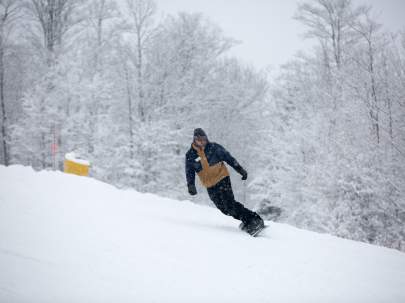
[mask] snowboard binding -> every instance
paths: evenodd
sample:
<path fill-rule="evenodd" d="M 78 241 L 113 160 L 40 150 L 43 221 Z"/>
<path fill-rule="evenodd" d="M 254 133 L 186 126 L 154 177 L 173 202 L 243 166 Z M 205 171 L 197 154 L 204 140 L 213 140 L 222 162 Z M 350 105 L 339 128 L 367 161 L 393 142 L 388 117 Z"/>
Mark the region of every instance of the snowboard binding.
<path fill-rule="evenodd" d="M 248 223 L 250 224 L 246 224 L 243 222 L 241 222 L 239 226 L 239 229 L 246 232 L 252 236 L 255 237 L 261 233 L 261 231 L 265 229 L 266 227 L 266 225 L 264 225 L 264 221 L 261 218 L 257 219 L 251 220 L 253 221 Z"/>

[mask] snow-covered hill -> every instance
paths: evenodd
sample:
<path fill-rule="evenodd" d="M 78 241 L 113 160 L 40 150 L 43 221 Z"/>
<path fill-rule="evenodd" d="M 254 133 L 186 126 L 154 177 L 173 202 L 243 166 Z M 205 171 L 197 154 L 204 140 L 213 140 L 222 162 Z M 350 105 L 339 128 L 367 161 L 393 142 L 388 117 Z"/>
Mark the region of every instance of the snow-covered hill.
<path fill-rule="evenodd" d="M 268 222 L 270 227 L 262 237 L 253 238 L 239 231 L 235 220 L 222 214 L 216 209 L 195 205 L 187 201 L 177 201 L 132 191 L 120 190 L 90 178 L 68 175 L 58 172 L 35 172 L 30 168 L 20 166 L 0 167 L 0 302 L 212 302 L 340 302 L 389 302 L 396 303 L 405 302 L 405 254 L 398 251 L 302 230 L 287 225 Z"/>

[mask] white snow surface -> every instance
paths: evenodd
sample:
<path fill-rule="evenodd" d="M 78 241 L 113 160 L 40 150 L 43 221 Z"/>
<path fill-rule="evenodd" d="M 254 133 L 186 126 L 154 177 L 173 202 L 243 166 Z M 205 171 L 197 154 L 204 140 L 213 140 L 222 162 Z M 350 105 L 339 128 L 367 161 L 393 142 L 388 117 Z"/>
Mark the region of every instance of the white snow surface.
<path fill-rule="evenodd" d="M 405 254 L 395 250 L 342 239 L 328 235 L 301 230 L 288 225 L 268 222 L 269 227 L 261 237 L 253 238 L 238 230 L 238 222 L 216 209 L 129 190 L 120 190 L 91 178 L 46 171 L 36 173 L 30 168 L 20 166 L 0 167 L 0 302 L 214 302 L 340 302 L 373 302 L 396 303 L 405 302 Z"/>

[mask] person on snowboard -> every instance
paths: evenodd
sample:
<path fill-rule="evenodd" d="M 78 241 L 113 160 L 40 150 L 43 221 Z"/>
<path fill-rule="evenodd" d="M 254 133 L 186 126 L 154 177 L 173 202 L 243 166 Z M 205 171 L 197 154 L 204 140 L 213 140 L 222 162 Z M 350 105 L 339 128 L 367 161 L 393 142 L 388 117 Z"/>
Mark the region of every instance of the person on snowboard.
<path fill-rule="evenodd" d="M 228 170 L 224 163 L 224 161 L 242 175 L 242 180 L 246 180 L 248 174 L 230 153 L 223 147 L 219 144 L 209 141 L 206 134 L 203 129 L 199 128 L 194 130 L 193 141 L 189 150 L 187 151 L 185 161 L 185 168 L 188 191 L 192 196 L 197 194 L 195 183 L 195 174 L 196 172 L 203 186 L 207 188 L 208 194 L 210 198 L 221 212 L 234 218 L 241 221 L 240 228 L 246 231 L 251 235 L 255 235 L 264 228 L 264 223 L 261 217 L 256 213 L 246 208 L 239 202 L 235 200 Z"/>

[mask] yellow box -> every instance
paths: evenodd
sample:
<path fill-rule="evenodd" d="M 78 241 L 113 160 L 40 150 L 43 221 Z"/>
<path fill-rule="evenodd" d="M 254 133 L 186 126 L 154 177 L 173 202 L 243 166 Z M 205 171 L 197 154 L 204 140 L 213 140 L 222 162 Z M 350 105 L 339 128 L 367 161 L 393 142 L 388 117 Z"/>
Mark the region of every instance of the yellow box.
<path fill-rule="evenodd" d="M 64 172 L 81 176 L 88 176 L 89 174 L 89 165 L 82 164 L 71 161 L 72 160 L 65 159 L 64 162 Z"/>

